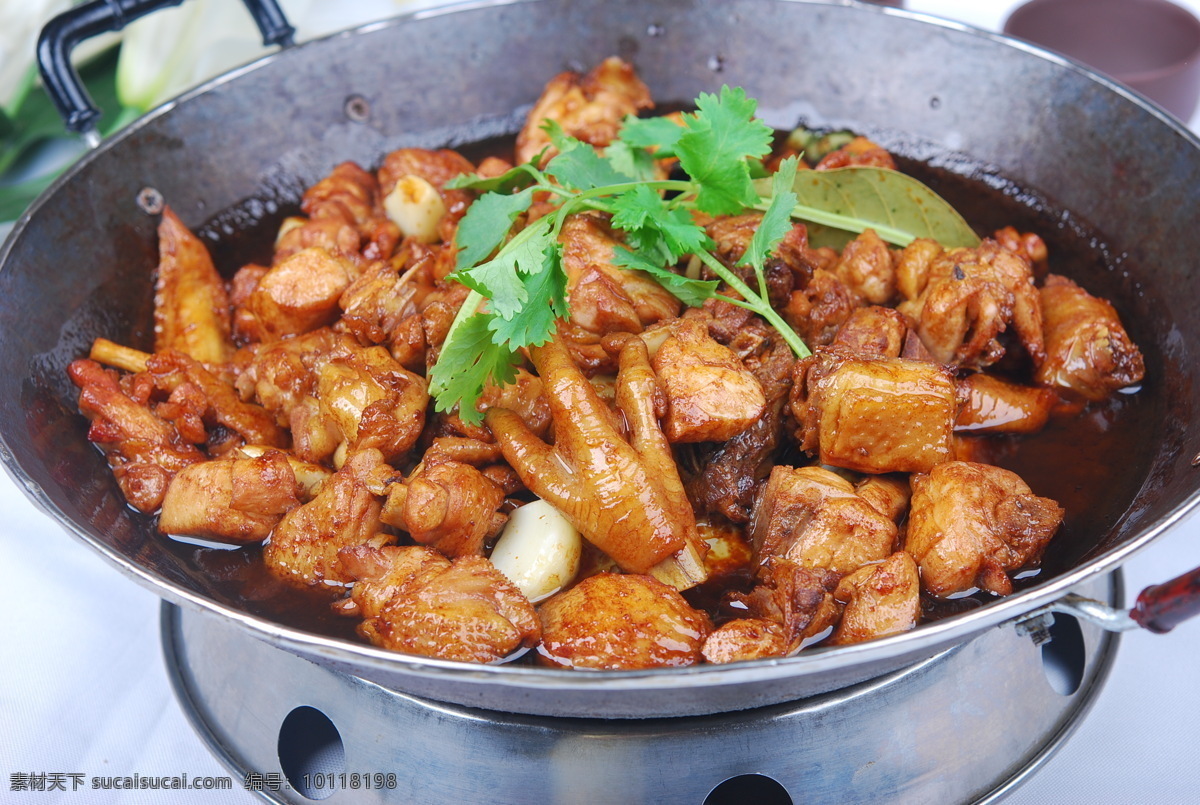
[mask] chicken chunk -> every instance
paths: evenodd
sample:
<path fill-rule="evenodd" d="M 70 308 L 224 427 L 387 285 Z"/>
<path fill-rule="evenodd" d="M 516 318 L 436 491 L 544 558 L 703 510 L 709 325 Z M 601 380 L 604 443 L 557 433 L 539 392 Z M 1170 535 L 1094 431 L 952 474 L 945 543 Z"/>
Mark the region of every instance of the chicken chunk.
<path fill-rule="evenodd" d="M 578 531 L 629 572 L 659 575 L 684 589 L 703 580 L 702 549 L 691 505 L 686 498 L 670 448 L 659 427 L 655 409 L 662 402 L 642 339 L 628 338 L 621 350 L 615 400 L 630 430 L 626 440 L 614 415 L 575 365 L 557 335 L 543 346 L 531 348 L 529 352 L 542 380 L 553 417 L 555 440 L 553 448 L 535 436 L 517 414 L 502 408 L 489 408 L 485 418 L 506 458 L 528 488 L 561 511 Z"/>
<path fill-rule="evenodd" d="M 553 667 L 624 670 L 694 665 L 702 660 L 701 649 L 711 628 L 709 616 L 692 608 L 675 589 L 648 576 L 602 573 L 587 578 L 544 602 L 538 610 L 542 625 L 542 641 L 537 650 L 539 663 Z"/>
<path fill-rule="evenodd" d="M 759 566 L 773 559 L 785 559 L 801 567 L 822 569 L 841 575 L 849 574 L 865 564 L 879 561 L 891 553 L 898 534 L 895 522 L 857 494 L 849 482 L 832 472 L 818 467 L 801 467 L 776 466 L 762 489 L 756 502 L 750 526 L 750 533 Z"/>
<path fill-rule="evenodd" d="M 902 255 L 898 269 L 903 278 L 898 285 L 908 298 L 897 309 L 918 322 L 917 331 L 928 350 L 938 362 L 979 370 L 994 363 L 1006 352 L 999 338 L 1010 326 L 1035 365 L 1039 365 L 1045 357 L 1041 303 L 1028 259 L 1001 247 L 994 241 L 986 240 L 977 248 L 956 248 L 933 255 L 928 243 L 921 244 L 919 257 L 909 260 Z"/>
<path fill-rule="evenodd" d="M 886 243 L 871 229 L 867 229 L 845 246 L 835 270 L 837 277 L 853 292 L 874 306 L 888 304 L 896 294 L 897 287 L 893 257 Z"/>
<path fill-rule="evenodd" d="M 1063 517 L 1063 509 L 1053 500 L 1035 495 L 1016 474 L 1002 468 L 976 463 L 956 461 L 935 466 L 929 473 L 911 476 L 913 495 L 904 547 L 919 563 L 924 591 L 943 598 L 978 587 L 1003 596 L 1012 592 L 1010 573 L 1036 564 Z"/>
<path fill-rule="evenodd" d="M 832 343 L 833 348 L 853 355 L 892 358 L 902 357 L 909 329 L 903 315 L 892 308 L 873 305 L 855 309 L 837 331 Z"/>
<path fill-rule="evenodd" d="M 542 127 L 546 119 L 558 123 L 566 134 L 598 147 L 607 146 L 614 140 L 625 118 L 654 105 L 649 91 L 637 76 L 631 65 L 616 57 L 609 57 L 584 76 L 571 72 L 560 73 L 548 83 L 527 117 L 525 124 L 517 138 L 515 155 L 517 163 L 528 162 L 551 143 L 549 137 Z"/>
<path fill-rule="evenodd" d="M 365 450 L 351 456 L 342 468 L 328 479 L 313 500 L 288 512 L 274 530 L 263 551 L 263 560 L 273 575 L 297 587 L 341 586 L 352 580 L 338 565 L 338 551 L 344 548 L 377 542 L 381 504 L 370 489 L 370 475 L 383 464 L 382 454 L 375 450 Z"/>
<path fill-rule="evenodd" d="M 841 327 L 863 303 L 862 299 L 843 283 L 832 270 L 817 268 L 808 283 L 801 289 L 793 291 L 782 314 L 788 324 L 802 337 L 806 344 L 813 348 L 830 344 Z"/>
<path fill-rule="evenodd" d="M 665 393 L 667 408 L 662 430 L 672 443 L 728 440 L 746 429 L 762 415 L 766 402 L 761 385 L 731 350 L 714 340 L 699 321 L 692 319 L 677 319 L 671 328 L 671 333 L 654 353 L 652 365 Z"/>
<path fill-rule="evenodd" d="M 340 611 L 364 618 L 357 632 L 375 645 L 395 651 L 466 662 L 485 663 L 502 660 L 520 648 L 536 645 L 540 637 L 540 625 L 536 611 L 525 596 L 485 558 L 473 556 L 450 560 L 436 552 L 421 546 L 376 548 L 363 546 L 342 549 L 339 554 L 341 573 L 355 580 L 349 608 L 341 606 Z"/>
<path fill-rule="evenodd" d="M 1144 362 L 1140 351 L 1127 334 L 1114 308 L 1105 300 L 1093 296 L 1069 279 L 1051 274 L 1040 293 L 1046 322 L 1047 357 L 1034 376 L 1038 383 L 1068 390 L 1090 400 L 1099 400 L 1118 390 L 1141 382 L 1144 376 Z"/>
<path fill-rule="evenodd" d="M 354 260 L 361 259 L 372 260 L 389 258 L 400 239 L 400 233 L 395 224 L 388 220 L 382 209 L 380 191 L 376 178 L 353 162 L 344 162 L 335 167 L 331 173 L 304 193 L 300 208 L 309 217 L 294 219 L 294 225 L 282 231 L 276 243 L 273 262 L 277 264 L 296 252 L 317 246 L 330 253 Z"/>
<path fill-rule="evenodd" d="M 1049 389 L 1012 383 L 980 372 L 959 380 L 959 389 L 965 393 L 965 401 L 956 418 L 954 427 L 957 432 L 968 432 L 974 435 L 1006 433 L 1026 434 L 1035 433 L 1044 427 L 1058 401 L 1058 395 Z"/>
<path fill-rule="evenodd" d="M 842 645 L 861 642 L 904 632 L 916 627 L 920 614 L 920 579 L 917 563 L 910 554 L 900 550 L 878 564 L 864 566 L 840 581 L 833 597 L 845 605 L 839 622 L 828 642 L 832 645 Z"/>
<path fill-rule="evenodd" d="M 170 208 L 165 207 L 158 230 L 160 256 L 155 287 L 155 351 L 178 350 L 205 364 L 216 366 L 226 362 L 233 350 L 231 338 L 230 304 L 223 280 L 217 272 L 206 247 L 180 220 Z"/>
<path fill-rule="evenodd" d="M 301 491 L 285 453 L 270 449 L 257 458 L 234 458 L 214 460 L 188 466 L 172 479 L 164 498 L 158 524 L 159 533 L 196 536 L 223 542 L 240 543 L 257 543 L 266 539 L 285 513 L 300 505 Z"/>
<path fill-rule="evenodd" d="M 497 511 L 505 498 L 504 490 L 487 478 L 475 467 L 446 458 L 432 457 L 427 457 L 405 484 L 392 484 L 381 518 L 383 522 L 405 530 L 418 542 L 432 547 L 450 558 L 472 555 L 482 555 L 484 539 L 495 535 L 504 521 L 503 515 L 496 521 Z"/>
<path fill-rule="evenodd" d="M 563 249 L 562 264 L 568 278 L 568 294 L 571 301 L 571 316 L 564 326 L 560 324 L 559 329 L 579 365 L 590 373 L 614 370 L 612 359 L 600 344 L 602 337 L 613 332 L 640 333 L 646 326 L 678 315 L 682 304 L 661 285 L 641 272 L 622 269 L 613 264 L 614 249 L 619 243 L 601 216 L 580 213 L 567 218 L 559 238 Z"/>
<path fill-rule="evenodd" d="M 856 359 L 820 349 L 816 355 L 797 364 L 791 402 L 792 411 L 800 425 L 799 434 L 803 450 L 819 454 L 821 463 L 867 473 L 923 472 L 952 457 L 953 425 L 958 407 L 957 391 L 950 372 L 935 364 L 901 359 Z"/>
<path fill-rule="evenodd" d="M 116 373 L 89 359 L 78 359 L 68 366 L 69 377 L 80 390 L 79 409 L 91 422 L 88 439 L 102 448 L 113 474 L 127 501 L 141 512 L 151 514 L 160 507 L 172 477 L 186 467 L 204 460 L 205 456 L 195 445 L 184 439 L 173 424 L 157 416 L 144 403 L 129 396 L 121 386 Z"/>
<path fill-rule="evenodd" d="M 723 624 L 711 632 L 705 641 L 702 650 L 703 658 L 709 663 L 723 663 L 786 656 L 790 648 L 785 629 L 780 623 L 766 618 L 738 618 Z"/>
<path fill-rule="evenodd" d="M 319 247 L 312 247 L 295 252 L 279 262 L 262 276 L 237 318 L 240 336 L 255 341 L 272 341 L 307 332 L 331 324 L 340 314 L 338 302 L 357 274 L 355 267 L 346 259 Z"/>
<path fill-rule="evenodd" d="M 696 470 L 684 483 L 689 497 L 698 510 L 720 515 L 734 523 L 748 523 L 757 488 L 770 472 L 780 447 L 784 442 L 783 423 L 792 382 L 791 375 L 795 360 L 791 350 L 782 339 L 766 334 L 764 354 L 748 357 L 746 364 L 763 389 L 764 399 L 763 414 L 746 429 L 720 445 L 698 446 L 695 455 Z"/>
<path fill-rule="evenodd" d="M 816 166 L 816 170 L 829 170 L 851 166 L 869 166 L 895 170 L 896 166 L 892 155 L 881 146 L 865 137 L 855 136 L 845 145 L 823 156 Z"/>

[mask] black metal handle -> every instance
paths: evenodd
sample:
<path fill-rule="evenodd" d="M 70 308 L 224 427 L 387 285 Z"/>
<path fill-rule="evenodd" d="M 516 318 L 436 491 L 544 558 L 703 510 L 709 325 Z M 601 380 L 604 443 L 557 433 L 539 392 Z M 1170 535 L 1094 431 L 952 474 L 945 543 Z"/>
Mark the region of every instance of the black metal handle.
<path fill-rule="evenodd" d="M 102 33 L 121 30 L 132 21 L 162 8 L 179 5 L 184 0 L 93 0 L 56 16 L 42 29 L 37 48 L 39 68 L 45 88 L 69 130 L 82 135 L 90 141 L 97 142 L 96 122 L 102 114 L 92 101 L 70 59 L 71 52 L 80 42 Z M 294 38 L 294 29 L 288 22 L 276 0 L 243 0 L 263 36 L 264 45 L 291 46 Z"/>

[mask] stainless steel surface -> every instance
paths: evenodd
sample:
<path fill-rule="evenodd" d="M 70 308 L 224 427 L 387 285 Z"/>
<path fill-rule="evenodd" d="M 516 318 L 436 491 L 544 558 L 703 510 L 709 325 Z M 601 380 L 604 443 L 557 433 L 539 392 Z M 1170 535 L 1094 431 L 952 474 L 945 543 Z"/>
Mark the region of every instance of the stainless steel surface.
<path fill-rule="evenodd" d="M 1200 450 L 1200 431 L 1191 428 L 1200 396 L 1200 306 L 1195 305 L 1195 254 L 1200 236 L 1191 219 L 1200 182 L 1200 143 L 1171 117 L 1076 66 L 988 34 L 883 8 L 765 0 L 585 3 L 541 0 L 422 15 L 300 46 L 202 87 L 145 118 L 87 156 L 21 218 L 0 254 L 0 414 L 4 464 L 34 501 L 128 575 L 173 602 L 219 614 L 275 645 L 420 695 L 519 713 L 627 716 L 696 714 L 760 706 L 827 691 L 895 670 L 1060 597 L 1073 586 L 1111 570 L 1197 505 L 1198 472 L 1189 463 Z M 308 633 L 245 611 L 230 588 L 166 547 L 146 521 L 125 507 L 100 457 L 84 441 L 85 426 L 62 368 L 100 335 L 139 347 L 148 344 L 156 221 L 136 208 L 138 191 L 154 186 L 192 226 L 234 207 L 214 228 L 270 219 L 340 160 L 374 164 L 384 152 L 402 145 L 444 146 L 512 130 L 548 76 L 567 66 L 585 66 L 615 52 L 632 59 L 661 101 L 683 100 L 727 82 L 745 85 L 769 123 L 851 126 L 910 156 L 926 156 L 987 180 L 1001 174 L 1046 196 L 1105 233 L 1112 264 L 1092 289 L 1117 299 L 1147 357 L 1149 377 L 1142 397 L 1157 413 L 1141 490 L 1132 502 L 1114 495 L 1093 547 L 1072 566 L 1007 600 L 885 640 L 746 665 L 597 675 L 512 666 L 471 667 L 393 654 Z M 345 117 L 345 100 L 358 94 L 372 109 L 364 122 Z"/>
<path fill-rule="evenodd" d="M 797 803 L 956 803 L 998 800 L 1038 768 L 1078 724 L 1102 686 L 1115 656 L 1119 637 L 1087 624 L 1079 624 L 1080 643 L 1069 641 L 1070 624 L 1059 622 L 1055 639 L 1041 646 L 1008 624 L 897 672 L 838 692 L 787 705 L 707 717 L 617 721 L 525 717 L 444 705 L 382 688 L 279 651 L 221 619 L 163 605 L 163 639 L 166 662 L 177 694 L 195 728 L 236 778 L 274 774 L 292 786 L 266 792 L 276 802 L 301 803 L 332 790 L 329 803 L 621 803 L 702 803 L 718 785 L 726 784 L 727 801 L 764 801 L 747 796 L 750 774 L 772 779 Z M 349 788 L 336 775 L 369 771 L 395 771 L 395 788 Z M 295 729 L 326 720 L 337 730 L 319 753 L 315 744 L 296 744 Z M 1120 601 L 1118 575 L 1089 584 L 1089 594 Z M 305 788 L 305 774 L 332 773 L 336 788 Z M 1056 662 L 1076 673 L 1065 686 L 1055 675 Z M 297 724 L 292 714 L 302 707 L 309 718 Z"/>
<path fill-rule="evenodd" d="M 1127 610 L 1114 607 L 1099 601 L 1073 593 L 1069 593 L 1061 598 L 1022 617 L 1018 623 L 1040 618 L 1053 613 L 1063 613 L 1084 620 L 1108 631 L 1122 632 L 1140 628 L 1139 624 L 1130 616 Z"/>

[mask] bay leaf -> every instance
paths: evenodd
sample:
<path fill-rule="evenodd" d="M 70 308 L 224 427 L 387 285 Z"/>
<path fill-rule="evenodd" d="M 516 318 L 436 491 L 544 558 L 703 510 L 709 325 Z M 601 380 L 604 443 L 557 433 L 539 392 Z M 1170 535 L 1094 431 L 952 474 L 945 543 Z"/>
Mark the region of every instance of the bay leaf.
<path fill-rule="evenodd" d="M 799 171 L 792 186 L 798 200 L 792 216 L 809 224 L 809 242 L 813 247 L 830 246 L 840 249 L 858 233 L 870 228 L 883 240 L 898 246 L 906 246 L 916 238 L 931 238 L 947 248 L 977 246 L 980 240 L 970 226 L 954 208 L 927 186 L 914 178 L 893 170 L 863 166 L 855 166 L 825 171 Z M 765 209 L 771 192 L 769 180 L 757 180 L 756 190 L 767 197 L 759 207 Z"/>

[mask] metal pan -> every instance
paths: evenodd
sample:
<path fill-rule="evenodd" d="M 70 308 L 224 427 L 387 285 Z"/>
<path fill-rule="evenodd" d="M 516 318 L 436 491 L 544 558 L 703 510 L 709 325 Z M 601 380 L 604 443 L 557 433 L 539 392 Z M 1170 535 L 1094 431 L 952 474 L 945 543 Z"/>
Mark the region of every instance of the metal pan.
<path fill-rule="evenodd" d="M 1193 428 L 1200 396 L 1200 296 L 1194 260 L 1200 237 L 1192 219 L 1200 181 L 1200 142 L 1166 112 L 1081 66 L 998 36 L 895 10 L 849 3 L 669 0 L 527 0 L 430 11 L 296 46 L 206 84 L 157 110 L 94 149 L 29 209 L 0 251 L 0 445 L 5 465 L 33 500 L 126 574 L 171 601 L 230 620 L 272 644 L 410 694 L 497 710 L 557 716 L 640 717 L 715 713 L 787 701 L 878 676 L 1059 601 L 1079 583 L 1110 571 L 1179 520 L 1200 501 L 1200 433 Z M 403 146 L 450 147 L 514 131 L 548 77 L 567 67 L 584 68 L 613 53 L 632 60 L 658 100 L 682 102 L 730 82 L 760 100 L 760 116 L 778 129 L 808 123 L 857 129 L 903 155 L 934 159 L 941 167 L 1000 186 L 1002 179 L 1073 215 L 1054 226 L 1088 225 L 1103 234 L 1108 260 L 1082 281 L 1114 301 L 1146 354 L 1148 379 L 1138 398 L 1148 420 L 1142 445 L 1098 476 L 1113 488 L 1104 505 L 1088 514 L 1089 538 L 1016 595 L 895 637 L 777 660 L 641 672 L 577 673 L 514 665 L 472 666 L 396 654 L 325 636 L 248 612 L 219 575 L 204 571 L 155 533 L 149 521 L 126 507 L 101 457 L 89 444 L 64 367 L 99 336 L 140 347 L 149 346 L 157 220 L 137 204 L 160 194 L 189 226 L 212 232 L 270 222 L 334 165 L 348 158 L 372 166 L 388 151 Z"/>

